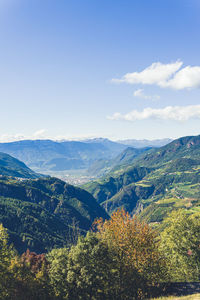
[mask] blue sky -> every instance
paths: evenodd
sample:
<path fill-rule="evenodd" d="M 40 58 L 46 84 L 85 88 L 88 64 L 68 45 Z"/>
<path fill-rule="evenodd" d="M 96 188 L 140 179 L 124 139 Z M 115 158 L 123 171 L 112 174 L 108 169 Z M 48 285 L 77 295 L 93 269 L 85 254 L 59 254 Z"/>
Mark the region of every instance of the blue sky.
<path fill-rule="evenodd" d="M 1 103 L 0 118 L 0 140 L 5 141 L 24 138 L 52 138 L 107 137 L 113 139 L 135 138 L 139 139 L 148 138 L 149 139 L 199 134 L 200 122 L 200 17 L 200 0 L 194 0 L 68 0 L 0 0 L 0 99 Z"/>

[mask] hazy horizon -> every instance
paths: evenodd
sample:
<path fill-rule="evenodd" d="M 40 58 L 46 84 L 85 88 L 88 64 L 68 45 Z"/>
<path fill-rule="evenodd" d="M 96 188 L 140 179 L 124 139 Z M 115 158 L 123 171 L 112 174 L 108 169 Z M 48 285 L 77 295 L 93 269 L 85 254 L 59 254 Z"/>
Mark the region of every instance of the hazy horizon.
<path fill-rule="evenodd" d="M 101 136 L 74 136 L 76 137 L 60 136 L 55 137 L 49 136 L 44 136 L 42 133 L 41 135 L 23 136 L 24 135 L 8 136 L 0 136 L 0 143 L 9 143 L 13 142 L 31 140 L 29 141 L 42 140 L 49 140 L 57 142 L 68 141 L 88 141 L 98 139 L 103 139 L 112 141 L 117 142 L 127 141 L 130 140 L 140 141 L 144 141 L 169 140 L 174 140 L 183 137 L 183 136 L 172 137 L 154 138 L 145 138 L 123 137 L 119 139 L 115 139 L 111 137 Z"/>

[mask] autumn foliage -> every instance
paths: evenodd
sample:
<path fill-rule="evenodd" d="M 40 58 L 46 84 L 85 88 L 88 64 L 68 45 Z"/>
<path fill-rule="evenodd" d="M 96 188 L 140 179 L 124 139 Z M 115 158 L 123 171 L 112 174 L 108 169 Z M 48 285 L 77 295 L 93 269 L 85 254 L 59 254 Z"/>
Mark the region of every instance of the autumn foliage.
<path fill-rule="evenodd" d="M 147 290 L 147 286 L 153 286 L 161 280 L 164 275 L 164 261 L 159 251 L 159 243 L 157 233 L 147 224 L 139 220 L 137 216 L 132 216 L 124 210 L 118 210 L 111 215 L 111 219 L 104 221 L 101 219 L 97 220 L 94 225 L 100 238 L 105 241 L 116 256 L 121 266 L 121 276 L 127 277 L 126 282 L 129 276 L 132 281 L 131 285 L 136 285 L 142 289 Z M 125 274 L 123 275 L 123 270 L 125 270 Z"/>

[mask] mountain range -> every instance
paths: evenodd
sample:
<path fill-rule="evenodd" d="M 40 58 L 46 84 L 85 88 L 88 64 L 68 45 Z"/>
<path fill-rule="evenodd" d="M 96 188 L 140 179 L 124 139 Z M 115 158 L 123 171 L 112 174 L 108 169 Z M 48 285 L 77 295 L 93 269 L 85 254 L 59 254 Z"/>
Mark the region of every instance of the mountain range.
<path fill-rule="evenodd" d="M 107 175 L 96 181 L 84 185 L 83 188 L 89 191 L 106 210 L 110 214 L 117 209 L 123 207 L 131 213 L 137 212 L 144 218 L 150 222 L 160 222 L 170 210 L 180 207 L 191 211 L 199 209 L 200 199 L 200 136 L 190 136 L 177 139 L 162 147 L 150 149 L 140 155 L 127 163 L 116 166 Z"/>
<path fill-rule="evenodd" d="M 148 140 L 147 139 L 139 140 L 133 139 L 119 140 L 116 142 L 136 148 L 153 147 L 160 147 L 165 145 L 171 142 L 172 140 L 173 139 L 165 138 L 164 139 L 160 139 Z"/>
<path fill-rule="evenodd" d="M 129 147 L 124 149 L 113 158 L 97 160 L 96 171 L 108 169 L 100 179 L 88 183 L 79 188 L 53 177 L 45 177 L 34 172 L 23 163 L 7 154 L 0 152 L 0 222 L 8 229 L 10 240 L 19 252 L 23 252 L 28 248 L 32 251 L 45 252 L 54 247 L 63 247 L 71 243 L 77 232 L 84 234 L 89 230 L 94 220 L 99 217 L 106 218 L 114 211 L 122 207 L 132 214 L 136 213 L 141 218 L 157 226 L 167 215 L 170 211 L 180 208 L 186 209 L 189 214 L 200 210 L 200 136 L 181 137 L 164 146 L 157 148 L 148 147 L 141 149 Z M 27 149 L 34 149 L 31 155 L 31 160 L 39 149 L 43 149 L 40 157 L 46 153 L 52 154 L 52 141 L 24 141 L 22 142 L 11 143 L 12 152 L 16 146 L 17 152 L 28 156 Z M 83 147 L 84 151 L 91 151 L 92 147 L 95 152 L 99 145 L 98 141 L 93 141 L 92 143 L 71 144 L 72 149 Z M 53 142 L 54 147 L 53 155 L 57 152 L 63 153 L 64 146 Z M 111 142 L 110 147 L 118 147 Z M 99 151 L 102 155 L 102 144 Z M 86 147 L 89 144 L 90 150 Z M 104 142 L 109 144 L 109 140 Z"/>
<path fill-rule="evenodd" d="M 86 170 L 90 167 L 94 174 L 93 164 L 99 164 L 99 161 L 108 161 L 108 165 L 112 165 L 112 160 L 124 150 L 127 148 L 127 145 L 120 142 L 114 142 L 108 139 L 96 138 L 97 139 L 92 139 L 80 141 L 64 141 L 40 140 L 27 140 L 5 143 L 0 143 L 0 151 L 9 154 L 25 163 L 29 167 L 38 172 L 47 172 L 48 170 L 53 172 L 69 170 L 75 170 L 79 169 Z M 102 169 L 106 167 L 106 163 L 100 168 Z M 141 152 L 135 149 L 135 153 L 139 153 Z M 143 145 L 145 145 L 144 141 Z"/>

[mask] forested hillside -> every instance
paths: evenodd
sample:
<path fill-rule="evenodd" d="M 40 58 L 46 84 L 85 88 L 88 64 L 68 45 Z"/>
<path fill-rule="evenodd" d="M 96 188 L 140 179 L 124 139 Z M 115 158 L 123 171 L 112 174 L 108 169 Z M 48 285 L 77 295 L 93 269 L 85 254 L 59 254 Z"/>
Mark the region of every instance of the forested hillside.
<path fill-rule="evenodd" d="M 135 148 L 131 147 L 127 147 L 126 149 L 119 154 L 114 158 L 109 160 L 102 159 L 94 161 L 89 168 L 88 171 L 89 174 L 98 176 L 107 174 L 110 171 L 116 169 L 123 168 L 123 166 L 127 166 L 128 164 L 132 164 L 140 154 L 145 152 L 151 149 L 151 147 L 140 148 L 140 149 Z"/>
<path fill-rule="evenodd" d="M 200 136 L 184 137 L 176 140 L 167 145 L 157 149 L 150 149 L 139 156 L 130 164 L 116 166 L 109 175 L 96 182 L 89 183 L 84 186 L 88 191 L 92 193 L 99 203 L 110 213 L 119 208 L 123 207 L 131 213 L 136 212 L 145 218 L 150 222 L 155 222 L 160 221 L 165 217 L 168 212 L 179 207 L 195 211 L 199 209 L 200 199 Z M 141 176 L 132 176 L 137 173 Z"/>
<path fill-rule="evenodd" d="M 25 165 L 23 162 L 5 153 L 0 152 L 0 175 L 12 176 L 22 178 L 37 178 L 43 176 L 41 175 L 36 173 Z"/>
<path fill-rule="evenodd" d="M 14 178 L 0 177 L 0 221 L 9 231 L 10 240 L 20 252 L 24 251 L 28 248 L 38 252 L 45 252 L 49 249 L 66 245 L 74 238 L 75 232 L 79 231 L 80 233 L 85 234 L 90 227 L 95 218 L 100 217 L 105 219 L 107 215 L 103 208 L 101 208 L 94 198 L 87 192 L 81 189 L 68 184 L 56 178 L 44 178 L 33 180 L 20 181 Z"/>

